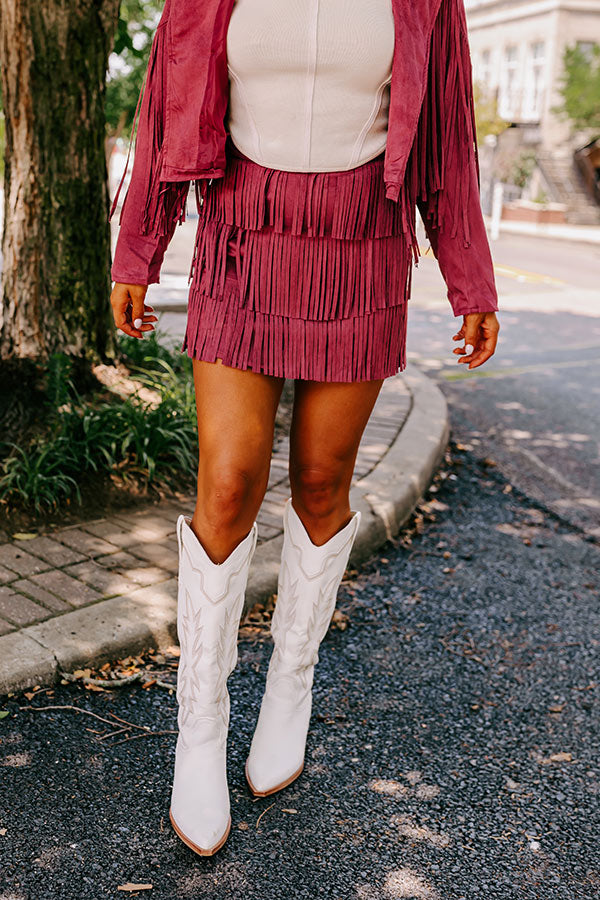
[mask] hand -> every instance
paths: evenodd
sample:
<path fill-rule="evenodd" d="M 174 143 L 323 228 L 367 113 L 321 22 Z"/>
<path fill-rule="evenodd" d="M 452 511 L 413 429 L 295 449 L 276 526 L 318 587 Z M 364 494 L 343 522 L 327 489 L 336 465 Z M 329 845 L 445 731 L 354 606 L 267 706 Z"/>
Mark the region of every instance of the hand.
<path fill-rule="evenodd" d="M 464 339 L 465 343 L 464 347 L 455 347 L 452 353 L 461 356 L 457 363 L 467 363 L 470 370 L 481 365 L 494 354 L 498 338 L 499 324 L 495 312 L 486 312 L 484 313 L 471 313 L 463 316 L 463 323 L 458 333 L 451 338 L 455 341 Z M 469 344 L 471 349 L 468 353 Z"/>
<path fill-rule="evenodd" d="M 153 315 L 153 308 L 144 304 L 148 285 L 140 285 L 115 283 L 110 300 L 116 327 L 127 335 L 137 338 L 142 338 L 144 332 L 153 331 L 155 326 L 151 323 L 157 322 L 157 317 Z"/>

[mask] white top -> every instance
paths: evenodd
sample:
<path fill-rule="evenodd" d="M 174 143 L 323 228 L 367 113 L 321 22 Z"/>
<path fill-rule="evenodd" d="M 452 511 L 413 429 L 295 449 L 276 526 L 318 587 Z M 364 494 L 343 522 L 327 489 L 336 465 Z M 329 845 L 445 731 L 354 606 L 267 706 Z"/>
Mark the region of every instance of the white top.
<path fill-rule="evenodd" d="M 243 154 L 263 166 L 288 171 L 336 171 L 352 169 L 377 156 L 385 149 L 389 106 L 389 91 L 394 43 L 394 24 L 391 0 L 236 0 L 228 29 L 227 46 L 230 91 L 227 126 L 233 142 Z"/>

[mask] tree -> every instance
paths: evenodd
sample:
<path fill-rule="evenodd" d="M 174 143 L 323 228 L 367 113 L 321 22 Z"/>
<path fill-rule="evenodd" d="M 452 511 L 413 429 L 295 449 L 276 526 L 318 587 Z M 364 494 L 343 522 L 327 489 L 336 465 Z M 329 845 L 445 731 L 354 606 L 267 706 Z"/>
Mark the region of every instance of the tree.
<path fill-rule="evenodd" d="M 108 300 L 110 289 L 110 237 L 107 219 L 108 203 L 105 154 L 105 89 L 107 64 L 118 17 L 120 0 L 0 0 L 1 85 L 6 129 L 5 216 L 0 314 L 0 358 L 44 360 L 54 352 L 63 352 L 85 363 L 111 354 L 113 337 Z"/>
<path fill-rule="evenodd" d="M 600 131 L 600 44 L 596 43 L 584 47 L 578 44 L 565 48 L 563 56 L 563 72 L 559 89 L 563 101 L 552 110 L 570 120 L 574 129 L 595 132 Z"/>
<path fill-rule="evenodd" d="M 112 142 L 121 135 L 130 131 L 149 56 L 152 41 L 161 11 L 164 5 L 164 0 L 122 0 L 107 83 L 106 108 L 107 136 Z"/>
<path fill-rule="evenodd" d="M 500 117 L 498 113 L 498 106 L 497 99 L 489 94 L 486 87 L 476 80 L 473 86 L 477 140 L 478 144 L 482 143 L 485 137 L 492 135 L 497 136 L 507 129 L 510 123 Z"/>

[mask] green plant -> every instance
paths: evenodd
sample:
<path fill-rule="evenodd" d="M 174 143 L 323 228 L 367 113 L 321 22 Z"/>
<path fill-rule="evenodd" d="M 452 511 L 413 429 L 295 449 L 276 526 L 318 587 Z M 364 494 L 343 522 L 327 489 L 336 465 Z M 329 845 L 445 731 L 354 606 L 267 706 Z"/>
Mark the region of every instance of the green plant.
<path fill-rule="evenodd" d="M 489 94 L 485 85 L 481 82 L 475 81 L 473 86 L 477 140 L 478 144 L 482 143 L 485 137 L 492 135 L 498 136 L 508 128 L 510 123 L 499 116 L 498 111 L 498 106 L 497 99 Z"/>
<path fill-rule="evenodd" d="M 2 462 L 2 473 L 0 477 L 0 498 L 8 502 L 17 500 L 32 508 L 38 513 L 46 509 L 54 509 L 64 500 L 74 495 L 79 499 L 80 495 L 78 483 L 68 471 L 73 468 L 69 463 L 70 451 L 66 439 L 61 436 L 56 440 L 48 442 L 41 440 L 32 445 L 27 451 L 15 445 L 11 445 L 13 452 Z"/>
<path fill-rule="evenodd" d="M 7 443 L 0 448 L 0 502 L 41 512 L 56 509 L 71 498 L 81 499 L 80 485 L 93 474 L 116 475 L 126 478 L 134 474 L 147 483 L 190 481 L 195 472 L 197 453 L 196 419 L 193 384 L 190 374 L 190 361 L 156 341 L 146 344 L 145 368 L 137 367 L 135 376 L 141 385 L 152 389 L 156 400 L 142 400 L 139 391 L 124 399 L 115 394 L 106 399 L 97 395 L 82 398 L 70 380 L 70 367 L 66 358 L 54 358 L 49 365 L 47 383 L 47 417 L 42 430 L 23 447 Z"/>
<path fill-rule="evenodd" d="M 559 89 L 563 101 L 551 111 L 571 120 L 574 128 L 598 132 L 600 128 L 600 43 L 592 43 L 585 48 L 577 44 L 565 48 L 563 55 L 563 72 Z"/>
<path fill-rule="evenodd" d="M 130 131 L 147 64 L 153 37 L 163 4 L 160 0 L 122 0 L 119 15 L 113 49 L 113 55 L 119 59 L 118 65 L 111 65 L 107 81 L 105 109 L 106 113 L 107 133 L 115 138 Z"/>
<path fill-rule="evenodd" d="M 501 181 L 523 189 L 531 177 L 536 165 L 536 159 L 535 154 L 530 151 L 512 151 L 506 151 L 498 157 L 496 164 L 495 172 Z"/>

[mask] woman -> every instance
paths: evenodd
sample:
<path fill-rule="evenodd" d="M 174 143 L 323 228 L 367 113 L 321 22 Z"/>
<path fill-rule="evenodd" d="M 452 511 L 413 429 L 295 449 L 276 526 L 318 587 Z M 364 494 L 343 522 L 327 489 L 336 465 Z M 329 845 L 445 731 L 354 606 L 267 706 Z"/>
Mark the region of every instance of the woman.
<path fill-rule="evenodd" d="M 112 271 L 115 286 L 111 300 L 116 324 L 124 333 L 141 339 L 157 319 L 144 303 L 148 283 L 157 282 L 166 246 L 184 212 L 190 182 L 195 180 L 199 214 L 184 348 L 193 359 L 200 445 L 197 504 L 191 520 L 181 516 L 177 524 L 180 550 L 178 621 L 181 655 L 178 677 L 179 726 L 170 814 L 176 833 L 197 853 L 210 856 L 223 845 L 232 826 L 225 764 L 230 701 L 225 683 L 237 660 L 237 632 L 257 530 L 256 518 L 268 481 L 275 414 L 285 378 L 296 379 L 289 465 L 291 496 L 287 501 L 277 603 L 272 625 L 274 644 L 264 695 L 246 766 L 247 781 L 255 796 L 266 796 L 290 784 L 302 771 L 310 714 L 313 671 L 361 517 L 349 507 L 349 491 L 359 442 L 384 379 L 405 367 L 406 313 L 413 259 L 419 256 L 413 220 L 419 207 L 456 316 L 463 315 L 454 353 L 472 369 L 493 354 L 498 333 L 496 288 L 480 204 L 470 63 L 463 0 L 305 0 L 168 0 L 155 37 L 140 111 L 136 155 Z"/>

